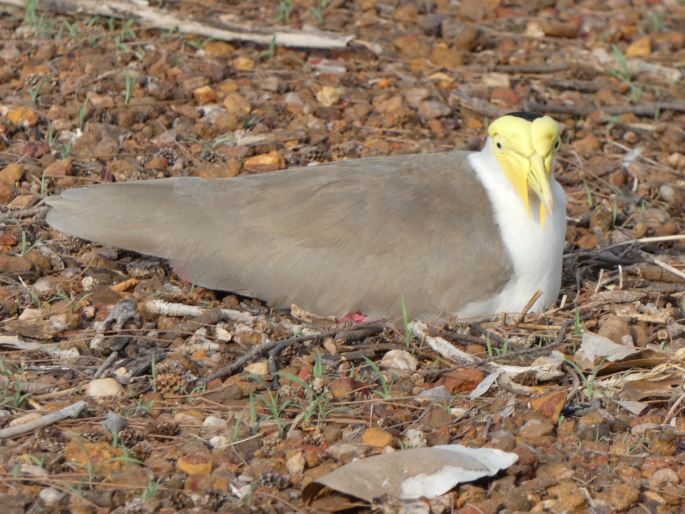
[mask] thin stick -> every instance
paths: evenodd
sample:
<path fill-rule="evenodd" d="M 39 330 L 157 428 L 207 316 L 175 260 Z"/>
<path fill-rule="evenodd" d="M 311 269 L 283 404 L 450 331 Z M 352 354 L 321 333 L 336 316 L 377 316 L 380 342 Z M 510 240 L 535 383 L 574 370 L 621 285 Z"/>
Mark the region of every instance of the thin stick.
<path fill-rule="evenodd" d="M 668 425 L 682 403 L 685 399 L 685 393 L 683 393 L 677 399 L 669 410 L 664 419 L 663 424 Z"/>
<path fill-rule="evenodd" d="M 534 102 L 527 102 L 524 109 L 531 112 L 539 112 L 576 115 L 583 116 L 591 114 L 598 111 L 610 115 L 615 115 L 631 113 L 640 116 L 653 116 L 660 112 L 666 111 L 685 112 L 685 103 L 681 102 L 659 102 L 636 105 L 601 106 L 595 107 L 555 104 L 545 104 Z"/>
<path fill-rule="evenodd" d="M 598 251 L 590 252 L 577 252 L 564 254 L 563 258 L 569 258 L 575 256 L 583 256 L 594 255 L 614 248 L 636 244 L 646 244 L 664 242 L 685 241 L 685 235 L 672 235 L 670 236 L 661 236 L 647 237 L 627 240 L 610 245 L 603 248 Z"/>
<path fill-rule="evenodd" d="M 17 388 L 19 391 L 30 394 L 43 393 L 56 390 L 55 386 L 51 386 L 44 384 L 18 379 L 20 380 L 13 380 L 9 377 L 0 374 L 0 387 L 6 389 L 12 389 Z"/>
<path fill-rule="evenodd" d="M 0 214 L 0 222 L 5 222 L 35 216 L 41 216 L 48 212 L 48 206 L 39 205 L 31 208 L 21 209 L 8 210 L 7 212 Z"/>
<path fill-rule="evenodd" d="M 542 293 L 540 290 L 536 290 L 535 292 L 529 300 L 520 314 L 517 319 L 517 322 L 520 323 L 524 320 L 528 312 L 542 295 Z"/>
<path fill-rule="evenodd" d="M 685 235 L 672 235 L 668 236 L 662 236 L 646 237 L 619 242 L 611 245 L 604 248 L 605 250 L 611 248 L 633 244 L 645 244 L 662 242 L 681 241 L 685 241 Z"/>
<path fill-rule="evenodd" d="M 47 414 L 34 421 L 15 426 L 10 427 L 0 430 L 0 439 L 5 439 L 10 438 L 40 429 L 71 417 L 77 417 L 86 406 L 86 402 L 81 400 L 58 411 Z"/>
<path fill-rule="evenodd" d="M 93 377 L 95 379 L 100 378 L 107 369 L 114 361 L 118 355 L 118 351 L 112 351 L 109 355 L 96 371 Z"/>
<path fill-rule="evenodd" d="M 213 19 L 211 24 L 196 20 L 180 18 L 169 12 L 136 2 L 120 0 L 104 2 L 97 0 L 53 0 L 45 3 L 50 10 L 61 13 L 95 15 L 125 19 L 132 19 L 149 26 L 159 29 L 169 29 L 220 40 L 248 42 L 264 45 L 274 44 L 278 46 L 327 49 L 336 48 L 345 48 L 355 36 L 319 31 L 296 31 L 284 29 L 258 29 L 227 24 L 219 19 Z M 0 4 L 11 5 L 24 8 L 28 0 L 1 0 Z"/>
<path fill-rule="evenodd" d="M 219 370 L 207 377 L 200 379 L 198 382 L 205 385 L 213 380 L 228 376 L 239 370 L 252 360 L 270 351 L 274 348 L 280 346 L 284 347 L 296 343 L 313 340 L 321 339 L 326 337 L 335 336 L 340 330 L 334 329 L 316 334 L 312 334 L 294 337 L 283 340 L 269 341 L 255 347 L 231 364 Z M 365 329 L 378 322 L 359 324 L 355 329 Z"/>
<path fill-rule="evenodd" d="M 684 272 L 657 258 L 652 258 L 652 262 L 658 266 L 684 280 L 685 280 L 685 272 Z"/>
<path fill-rule="evenodd" d="M 148 313 L 176 317 L 183 317 L 187 316 L 196 317 L 204 315 L 211 310 L 195 306 L 178 303 L 167 302 L 159 299 L 153 299 L 144 302 L 143 307 Z M 227 320 L 243 322 L 248 322 L 254 319 L 253 315 L 249 313 L 230 309 L 220 309 L 221 317 Z"/>
<path fill-rule="evenodd" d="M 523 355 L 540 353 L 552 350 L 561 345 L 564 341 L 568 328 L 574 321 L 573 319 L 569 319 L 562 324 L 554 341 L 550 344 L 545 346 L 533 348 L 526 348 L 519 350 L 510 351 L 507 355 L 493 356 L 483 360 L 487 362 L 490 362 Z"/>
<path fill-rule="evenodd" d="M 572 66 L 568 63 L 547 63 L 543 64 L 530 64 L 508 65 L 495 65 L 493 71 L 501 73 L 530 73 L 539 74 L 554 73 L 566 70 Z"/>

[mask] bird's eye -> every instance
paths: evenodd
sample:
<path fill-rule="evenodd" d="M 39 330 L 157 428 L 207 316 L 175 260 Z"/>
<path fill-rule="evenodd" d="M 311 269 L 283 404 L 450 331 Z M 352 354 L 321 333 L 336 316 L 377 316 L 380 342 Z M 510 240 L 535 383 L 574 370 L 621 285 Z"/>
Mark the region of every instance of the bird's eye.
<path fill-rule="evenodd" d="M 559 149 L 560 147 L 560 139 L 557 139 L 555 143 L 554 148 L 555 151 Z"/>
<path fill-rule="evenodd" d="M 504 149 L 504 144 L 501 139 L 502 138 L 496 137 L 494 140 L 494 142 L 495 146 L 498 151 L 503 151 Z"/>

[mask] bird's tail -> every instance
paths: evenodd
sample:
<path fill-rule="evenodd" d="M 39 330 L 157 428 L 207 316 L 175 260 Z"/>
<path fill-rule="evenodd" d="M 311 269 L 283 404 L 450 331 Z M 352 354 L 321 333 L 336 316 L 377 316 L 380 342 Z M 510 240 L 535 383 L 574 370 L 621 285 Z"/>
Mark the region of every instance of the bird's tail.
<path fill-rule="evenodd" d="M 50 207 L 46 220 L 52 227 L 73 236 L 146 254 L 166 257 L 164 249 L 164 235 L 169 227 L 176 226 L 185 211 L 182 198 L 174 194 L 177 178 L 114 184 L 105 184 L 67 190 L 60 195 L 47 198 L 46 202 Z"/>

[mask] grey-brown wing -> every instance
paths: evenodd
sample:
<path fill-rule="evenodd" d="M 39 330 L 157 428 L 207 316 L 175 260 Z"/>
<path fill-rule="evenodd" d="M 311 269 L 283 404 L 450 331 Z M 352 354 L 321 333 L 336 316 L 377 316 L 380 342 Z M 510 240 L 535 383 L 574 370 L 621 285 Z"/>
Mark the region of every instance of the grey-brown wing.
<path fill-rule="evenodd" d="M 96 186 L 66 191 L 62 196 L 50 199 L 49 224 L 72 235 L 148 254 L 169 258 L 184 277 L 199 285 L 262 298 L 281 308 L 294 303 L 316 312 L 338 315 L 353 311 L 396 318 L 400 312 L 400 295 L 404 295 L 412 316 L 432 318 L 452 313 L 472 301 L 487 298 L 503 287 L 510 275 L 512 266 L 500 239 L 487 195 L 469 167 L 463 151 L 434 154 L 408 155 L 339 162 L 321 166 L 222 180 L 179 178 Z"/>

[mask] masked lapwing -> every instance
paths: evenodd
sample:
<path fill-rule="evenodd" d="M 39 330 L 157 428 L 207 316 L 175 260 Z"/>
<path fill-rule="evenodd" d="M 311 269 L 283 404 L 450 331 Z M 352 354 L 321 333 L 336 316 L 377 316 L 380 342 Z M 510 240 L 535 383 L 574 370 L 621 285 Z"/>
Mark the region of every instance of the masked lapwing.
<path fill-rule="evenodd" d="M 433 321 L 453 317 L 478 317 L 502 312 L 541 311 L 556 300 L 560 289 L 563 244 L 565 237 L 565 196 L 553 173 L 555 155 L 560 143 L 560 125 L 549 117 L 513 112 L 490 123 L 487 140 L 481 152 L 456 151 L 347 160 L 310 167 L 224 179 L 183 177 L 101 185 L 69 190 L 49 199 L 48 223 L 68 235 L 168 259 L 179 275 L 196 285 L 262 299 L 277 308 L 289 308 L 293 303 L 314 313 L 341 316 L 355 311 L 372 318 L 399 319 L 402 311 L 402 297 L 411 318 Z"/>

